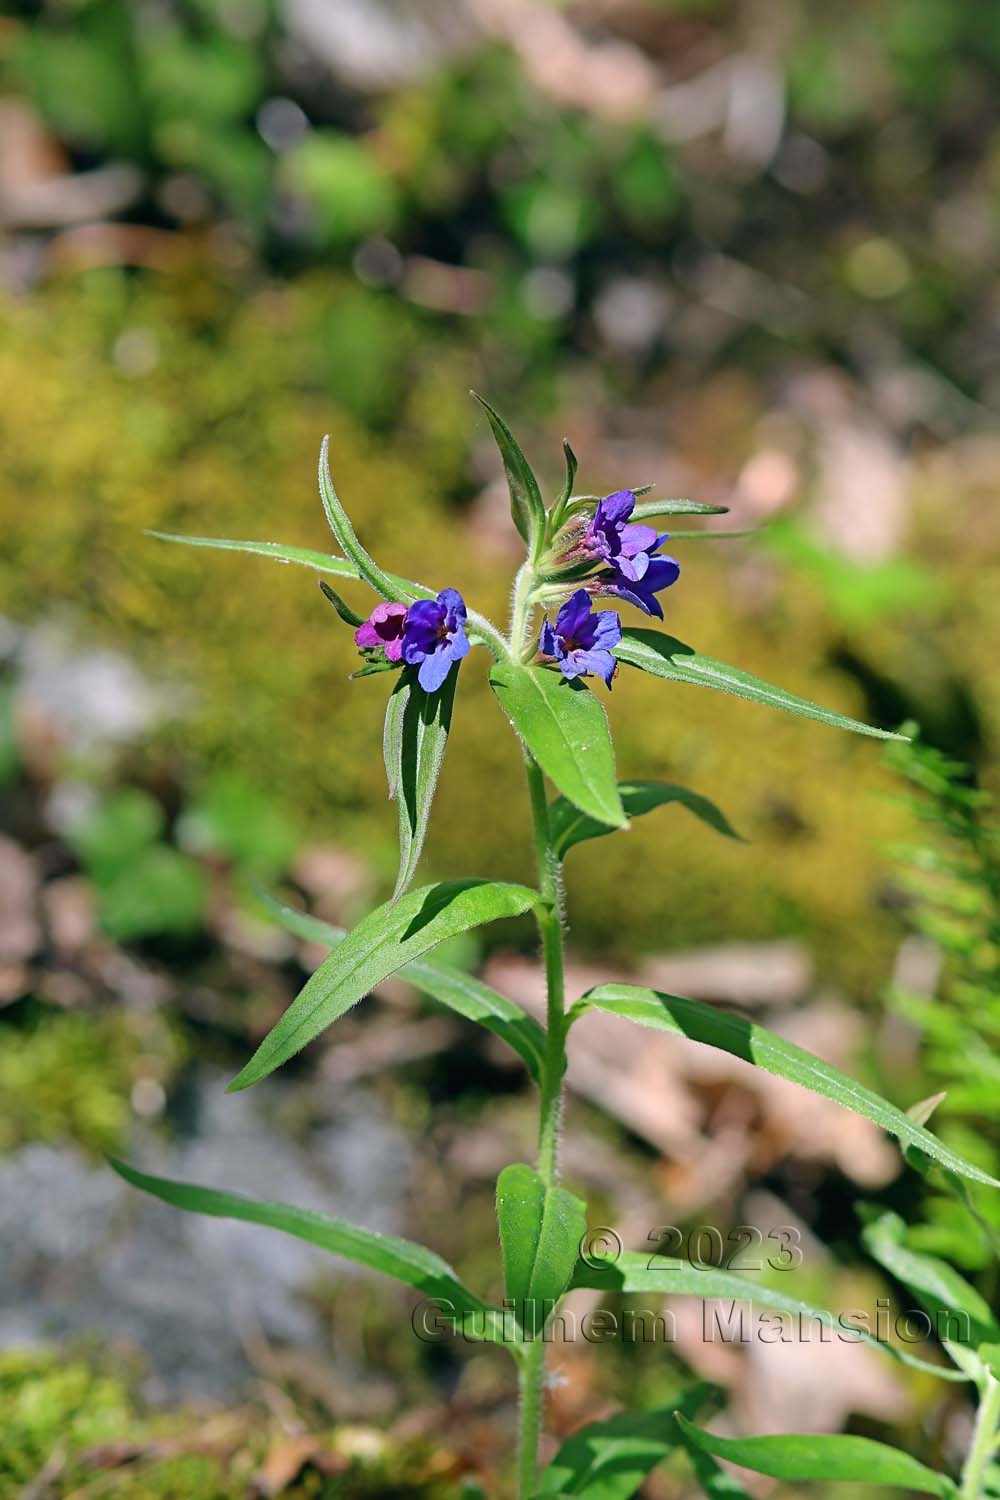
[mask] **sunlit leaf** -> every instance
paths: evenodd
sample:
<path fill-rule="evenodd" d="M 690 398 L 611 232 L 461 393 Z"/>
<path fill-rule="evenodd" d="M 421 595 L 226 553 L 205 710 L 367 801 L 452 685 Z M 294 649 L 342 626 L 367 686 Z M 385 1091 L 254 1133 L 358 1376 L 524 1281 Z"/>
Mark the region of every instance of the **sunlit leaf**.
<path fill-rule="evenodd" d="M 663 632 L 645 629 L 625 629 L 614 654 L 618 660 L 658 677 L 691 685 L 712 688 L 740 698 L 839 728 L 882 739 L 899 740 L 905 737 L 866 724 L 798 697 L 763 681 L 742 670 L 697 653 L 691 648 Z"/>
<path fill-rule="evenodd" d="M 906 1453 L 871 1439 L 849 1435 L 809 1434 L 790 1434 L 743 1438 L 728 1438 L 705 1432 L 678 1414 L 676 1419 L 692 1442 L 714 1456 L 769 1476 L 792 1481 L 814 1480 L 824 1482 L 848 1481 L 883 1487 L 897 1487 L 949 1498 L 957 1493 L 954 1483 L 946 1476 L 931 1470 Z"/>
<path fill-rule="evenodd" d="M 347 579 L 360 580 L 362 576 L 352 562 L 317 550 L 289 546 L 279 543 L 196 536 L 149 530 L 146 534 L 156 539 L 197 547 L 247 553 L 264 557 L 282 563 L 297 564 L 311 568 L 315 571 Z M 393 596 L 405 601 L 421 598 L 435 598 L 435 592 L 429 588 L 393 574 L 387 574 L 395 591 Z"/>
<path fill-rule="evenodd" d="M 405 589 L 401 590 L 397 580 L 378 566 L 361 544 L 334 487 L 329 467 L 329 435 L 322 439 L 318 469 L 319 490 L 327 519 L 338 545 L 355 567 L 360 576 L 384 599 L 407 602 L 410 596 Z"/>
<path fill-rule="evenodd" d="M 817 1344 L 820 1358 L 824 1346 L 833 1342 L 862 1343 L 879 1350 L 901 1363 L 949 1381 L 964 1381 L 967 1376 L 946 1366 L 929 1363 L 897 1346 L 881 1341 L 860 1321 L 856 1312 L 837 1315 L 741 1274 L 654 1253 L 624 1251 L 614 1260 L 591 1265 L 580 1259 L 570 1286 L 615 1293 L 688 1296 L 720 1302 L 720 1308 L 705 1317 L 717 1317 L 718 1328 L 712 1328 L 712 1337 L 721 1341 L 744 1342 L 753 1336 L 754 1322 L 740 1318 L 739 1307 L 744 1304 L 778 1314 L 781 1320 L 770 1331 L 788 1335 L 800 1343 L 810 1339 Z"/>
<path fill-rule="evenodd" d="M 405 667 L 388 701 L 383 734 L 383 751 L 390 797 L 397 800 L 399 815 L 399 868 L 393 899 L 398 899 L 412 882 L 426 836 L 430 813 L 449 733 L 458 673 L 457 669 L 450 672 L 439 690 L 429 694 L 419 685 L 415 668 Z"/>
<path fill-rule="evenodd" d="M 523 886 L 482 880 L 455 880 L 421 888 L 372 912 L 339 943 L 311 978 L 230 1086 L 233 1091 L 255 1084 L 291 1058 L 385 978 L 442 941 L 487 922 L 523 913 L 538 900 L 537 893 Z"/>
<path fill-rule="evenodd" d="M 548 777 L 571 803 L 603 824 L 623 826 L 626 820 L 615 778 L 614 754 L 606 714 L 595 696 L 579 681 L 571 682 L 544 668 L 501 662 L 490 668 L 490 683 L 512 725 Z"/>
<path fill-rule="evenodd" d="M 537 1337 L 571 1279 L 587 1224 L 584 1202 L 561 1186 L 548 1187 L 530 1166 L 515 1163 L 503 1169 L 497 1181 L 496 1205 L 503 1256 L 506 1296 L 513 1303 L 517 1319 L 527 1339 Z"/>
<path fill-rule="evenodd" d="M 503 419 L 482 396 L 472 391 L 473 397 L 484 409 L 501 455 L 510 494 L 511 513 L 515 528 L 531 549 L 545 526 L 545 510 L 537 480 L 520 447 Z"/>
<path fill-rule="evenodd" d="M 1000 1186 L 996 1179 L 959 1155 L 906 1114 L 874 1092 L 826 1062 L 758 1024 L 720 1008 L 646 988 L 624 984 L 611 984 L 592 989 L 574 1009 L 578 1015 L 593 1007 L 652 1028 L 714 1047 L 828 1098 L 865 1117 L 896 1137 L 903 1146 L 916 1145 L 934 1160 L 968 1178 L 992 1186 Z"/>
<path fill-rule="evenodd" d="M 408 962 L 398 974 L 421 991 L 465 1018 L 483 1026 L 509 1045 L 524 1061 L 531 1076 L 538 1082 L 546 1049 L 546 1035 L 541 1026 L 512 1001 L 465 971 L 432 958 L 423 957 Z M 257 898 L 282 926 L 303 940 L 333 948 L 347 936 L 346 932 L 302 911 L 278 902 L 265 892 L 257 890 Z"/>
<path fill-rule="evenodd" d="M 148 1175 L 121 1161 L 109 1157 L 110 1165 L 127 1183 L 178 1208 L 205 1215 L 254 1223 L 274 1228 L 359 1264 L 390 1276 L 441 1302 L 445 1310 L 463 1319 L 462 1327 L 472 1335 L 498 1342 L 503 1340 L 503 1313 L 484 1304 L 460 1282 L 451 1267 L 433 1251 L 412 1242 L 283 1203 L 254 1200 L 243 1195 Z"/>

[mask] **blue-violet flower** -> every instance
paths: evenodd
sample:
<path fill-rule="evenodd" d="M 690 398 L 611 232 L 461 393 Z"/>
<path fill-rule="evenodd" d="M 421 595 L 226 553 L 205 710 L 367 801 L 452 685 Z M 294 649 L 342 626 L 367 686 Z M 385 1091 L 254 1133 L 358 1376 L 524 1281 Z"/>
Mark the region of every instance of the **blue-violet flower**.
<path fill-rule="evenodd" d="M 454 588 L 445 588 L 432 600 L 419 600 L 411 605 L 407 611 L 402 643 L 402 660 L 408 664 L 419 665 L 418 682 L 425 691 L 432 692 L 441 687 L 452 665 L 466 656 L 470 648 L 464 629 L 467 612 L 462 596 Z"/>
<path fill-rule="evenodd" d="M 620 490 L 600 500 L 583 539 L 583 548 L 592 557 L 603 560 L 626 579 L 638 582 L 647 572 L 652 554 L 667 538 L 667 534 L 658 534 L 654 527 L 628 523 L 636 502 L 635 494 L 629 490 Z"/>
<path fill-rule="evenodd" d="M 621 625 L 619 615 L 612 611 L 592 611 L 590 595 L 581 587 L 560 607 L 554 627 L 548 619 L 543 624 L 539 645 L 540 653 L 557 661 L 562 675 L 568 680 L 591 674 L 600 676 L 609 687 L 617 666 L 611 650 L 621 639 Z"/>

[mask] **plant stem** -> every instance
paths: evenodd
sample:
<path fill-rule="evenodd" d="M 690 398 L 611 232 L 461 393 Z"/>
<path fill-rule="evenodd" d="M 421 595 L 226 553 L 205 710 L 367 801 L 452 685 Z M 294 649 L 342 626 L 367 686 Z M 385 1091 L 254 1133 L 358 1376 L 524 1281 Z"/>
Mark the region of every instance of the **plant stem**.
<path fill-rule="evenodd" d="M 540 1114 L 537 1171 L 548 1188 L 555 1185 L 558 1175 L 558 1151 L 565 1055 L 566 1020 L 565 1015 L 563 937 L 560 908 L 561 894 L 561 866 L 552 844 L 547 798 L 543 773 L 534 758 L 525 749 L 525 762 L 530 798 L 540 904 L 535 910 L 545 962 L 547 997 L 547 1048 L 540 1089 Z M 537 1455 L 541 1426 L 543 1389 L 545 1369 L 545 1344 L 540 1335 L 524 1346 L 520 1372 L 519 1451 L 518 1467 L 520 1500 L 527 1500 L 537 1489 L 538 1468 Z"/>
<path fill-rule="evenodd" d="M 1000 1422 L 1000 1382 L 988 1370 L 985 1375 L 985 1382 L 981 1387 L 981 1401 L 977 1415 L 972 1444 L 964 1466 L 961 1485 L 961 1500 L 981 1500 L 984 1472 L 993 1455 L 997 1440 L 997 1429 Z"/>

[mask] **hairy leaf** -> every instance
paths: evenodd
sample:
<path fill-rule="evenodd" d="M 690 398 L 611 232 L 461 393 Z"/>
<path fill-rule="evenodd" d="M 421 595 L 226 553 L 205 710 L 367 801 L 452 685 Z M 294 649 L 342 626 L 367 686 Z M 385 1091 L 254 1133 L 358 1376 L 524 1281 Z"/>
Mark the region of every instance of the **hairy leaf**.
<path fill-rule="evenodd" d="M 681 805 L 719 834 L 744 842 L 722 812 L 707 798 L 678 785 L 654 781 L 620 781 L 618 785 L 625 814 L 631 819 L 672 803 Z M 578 843 L 603 836 L 613 831 L 610 827 L 589 817 L 564 798 L 557 798 L 550 807 L 551 834 L 556 852 L 561 858 Z"/>
<path fill-rule="evenodd" d="M 482 1025 L 509 1045 L 522 1058 L 535 1082 L 539 1081 L 546 1050 L 546 1037 L 541 1025 L 514 1003 L 465 971 L 432 958 L 421 957 L 405 964 L 398 974 L 427 995 L 469 1020 Z M 256 891 L 257 898 L 282 926 L 304 940 L 333 948 L 345 938 L 346 932 L 296 908 L 283 905 L 264 891 Z"/>
<path fill-rule="evenodd" d="M 525 912 L 538 900 L 537 893 L 523 886 L 480 880 L 455 880 L 421 888 L 376 909 L 343 939 L 314 974 L 229 1087 L 236 1091 L 258 1082 L 287 1061 L 384 979 L 445 939 L 484 923 Z"/>
<path fill-rule="evenodd" d="M 756 1023 L 716 1007 L 639 986 L 611 984 L 594 989 L 583 998 L 578 1014 L 592 1006 L 652 1028 L 709 1045 L 820 1094 L 867 1118 L 897 1138 L 903 1146 L 916 1145 L 936 1161 L 970 1179 L 993 1186 L 1000 1186 L 994 1178 L 950 1149 L 942 1141 L 882 1097 L 819 1058 Z"/>
<path fill-rule="evenodd" d="M 650 501 L 636 506 L 629 519 L 634 522 L 662 515 L 715 515 L 728 513 L 729 506 L 696 502 L 685 499 L 666 499 L 658 501 Z M 638 490 L 633 492 L 639 494 Z"/>
<path fill-rule="evenodd" d="M 502 1312 L 483 1303 L 459 1281 L 451 1267 L 434 1252 L 418 1244 L 283 1203 L 254 1200 L 243 1195 L 148 1175 L 121 1161 L 108 1158 L 113 1169 L 131 1185 L 185 1211 L 269 1226 L 398 1280 L 441 1302 L 446 1310 L 463 1318 L 463 1326 L 472 1336 L 500 1342 L 503 1337 Z"/>
<path fill-rule="evenodd" d="M 424 844 L 433 800 L 449 734 L 458 674 L 457 668 L 451 671 L 438 691 L 429 694 L 420 686 L 415 668 L 406 667 L 387 705 L 383 746 L 391 796 L 396 796 L 399 814 L 399 870 L 392 900 L 397 900 L 411 884 Z"/>
<path fill-rule="evenodd" d="M 691 1442 L 714 1456 L 767 1475 L 785 1480 L 852 1481 L 884 1487 L 899 1487 L 949 1498 L 956 1493 L 955 1485 L 948 1477 L 929 1469 L 904 1452 L 867 1438 L 848 1435 L 809 1434 L 791 1434 L 743 1438 L 727 1438 L 708 1433 L 678 1414 L 676 1419 Z"/>
<path fill-rule="evenodd" d="M 508 719 L 544 772 L 570 802 L 601 823 L 624 827 L 626 820 L 615 777 L 614 755 L 606 714 L 597 699 L 581 682 L 567 682 L 557 673 L 541 668 L 505 662 L 492 666 L 489 680 Z"/>
<path fill-rule="evenodd" d="M 147 529 L 146 534 L 156 539 L 191 546 L 253 554 L 283 563 L 297 564 L 311 568 L 315 571 L 351 580 L 360 580 L 362 576 L 351 561 L 315 550 L 296 547 L 278 543 L 195 536 Z M 398 597 L 405 602 L 419 598 L 435 598 L 435 592 L 425 586 L 392 574 L 388 574 Z"/>
<path fill-rule="evenodd" d="M 515 1164 L 504 1168 L 498 1179 L 496 1201 L 504 1265 L 506 1296 L 513 1302 L 517 1319 L 527 1338 L 538 1336 L 572 1277 L 586 1227 L 585 1203 L 560 1185 L 547 1188 L 538 1173 L 524 1164 Z"/>
<path fill-rule="evenodd" d="M 881 739 L 900 740 L 906 737 L 871 726 L 803 699 L 764 682 L 748 673 L 697 653 L 691 648 L 663 632 L 645 629 L 626 629 L 613 653 L 618 660 L 658 677 L 691 685 L 708 687 L 757 703 L 832 726 Z"/>
<path fill-rule="evenodd" d="M 339 546 L 356 568 L 359 575 L 379 594 L 387 600 L 408 602 L 410 596 L 399 588 L 397 580 L 378 566 L 361 544 L 334 487 L 329 467 L 329 435 L 322 439 L 318 468 L 318 479 L 320 494 L 329 525 Z"/>
<path fill-rule="evenodd" d="M 510 494 L 511 513 L 515 528 L 531 550 L 545 527 L 545 509 L 537 481 L 518 443 L 502 418 L 482 396 L 472 391 L 473 397 L 484 409 L 501 455 Z"/>

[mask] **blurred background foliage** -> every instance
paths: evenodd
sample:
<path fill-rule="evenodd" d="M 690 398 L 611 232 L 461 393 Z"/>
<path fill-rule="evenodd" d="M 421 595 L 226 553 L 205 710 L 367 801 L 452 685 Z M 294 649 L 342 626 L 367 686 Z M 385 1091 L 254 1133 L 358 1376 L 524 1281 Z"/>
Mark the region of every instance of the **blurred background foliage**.
<path fill-rule="evenodd" d="M 666 598 L 667 628 L 685 641 L 799 692 L 888 726 L 919 720 L 930 758 L 884 767 L 872 745 L 710 695 L 618 678 L 610 704 L 622 774 L 673 778 L 717 798 L 750 847 L 716 839 L 673 809 L 570 861 L 571 938 L 579 958 L 618 965 L 722 941 L 796 938 L 815 959 L 819 985 L 868 1018 L 856 1061 L 905 1104 L 945 1086 L 976 1036 L 995 1045 L 996 877 L 971 787 L 995 790 L 1000 703 L 1000 445 L 991 419 L 999 397 L 1000 13 L 990 0 L 868 0 L 825 12 L 803 0 L 155 0 L 25 0 L 0 10 L 0 609 L 0 771 L 10 927 L 1 965 L 0 1149 L 70 1139 L 96 1153 L 170 1111 L 193 1049 L 223 1062 L 281 1008 L 303 960 L 253 917 L 247 886 L 280 883 L 346 921 L 392 879 L 394 829 L 378 749 L 384 685 L 348 682 L 354 648 L 307 572 L 152 542 L 144 527 L 327 546 L 313 475 L 320 436 L 331 431 L 334 478 L 363 539 L 382 563 L 502 615 L 517 554 L 496 457 L 468 387 L 498 404 L 552 491 L 561 483 L 560 438 L 572 439 L 588 491 L 656 481 L 659 492 L 730 505 L 724 525 L 766 528 L 747 540 L 676 542 L 683 577 Z M 425 862 L 427 873 L 526 874 L 518 758 L 473 657 L 467 666 Z M 459 1051 L 439 1067 L 421 1062 L 389 1109 L 418 1131 L 445 1098 L 474 1119 L 497 1076 Z M 957 838 L 974 872 L 947 895 L 965 926 L 940 928 L 889 856 L 901 844 L 926 876 L 941 841 Z M 997 1161 L 995 1087 L 987 1069 L 941 1117 L 964 1149 Z M 954 1251 L 958 1209 L 932 1198 L 923 1242 Z M 892 793 L 902 770 L 939 813 L 928 822 Z M 909 970 L 914 925 L 944 968 Z M 837 1219 L 837 1185 L 813 1205 L 818 1223 Z M 527 928 L 497 940 L 529 947 Z"/>

